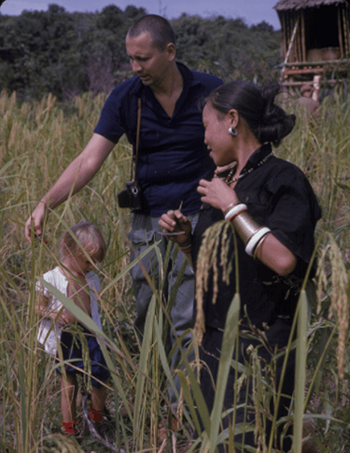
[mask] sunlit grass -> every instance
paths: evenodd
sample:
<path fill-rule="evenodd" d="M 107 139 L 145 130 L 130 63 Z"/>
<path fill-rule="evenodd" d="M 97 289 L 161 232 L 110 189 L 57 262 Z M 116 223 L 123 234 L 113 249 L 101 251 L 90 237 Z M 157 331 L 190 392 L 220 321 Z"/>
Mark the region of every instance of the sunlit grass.
<path fill-rule="evenodd" d="M 98 174 L 86 188 L 51 213 L 44 230 L 49 244 L 29 245 L 24 238 L 24 223 L 32 209 L 69 163 L 82 149 L 90 137 L 104 101 L 103 95 L 95 98 L 87 94 L 61 106 L 50 96 L 37 103 L 19 103 L 14 96 L 0 95 L 0 251 L 0 450 L 18 453 L 60 451 L 110 451 L 89 436 L 79 446 L 74 440 L 60 436 L 60 387 L 51 358 L 47 357 L 36 340 L 38 320 L 34 310 L 36 279 L 56 264 L 59 238 L 66 226 L 88 219 L 99 226 L 108 244 L 108 255 L 98 270 L 102 283 L 100 302 L 105 339 L 107 362 L 112 372 L 112 378 L 109 382 L 108 407 L 116 418 L 116 444 L 127 451 L 158 450 L 157 432 L 159 423 L 168 416 L 166 386 L 172 383 L 174 370 L 169 369 L 169 353 L 163 346 L 164 330 L 168 321 L 161 286 L 155 288 L 143 344 L 139 343 L 133 328 L 134 304 L 129 268 L 127 233 L 130 227 L 130 212 L 117 206 L 116 195 L 129 177 L 131 149 L 124 139 L 117 145 Z M 299 452 L 302 438 L 300 417 L 311 418 L 317 430 L 315 438 L 321 452 L 341 452 L 350 450 L 349 377 L 349 340 L 347 322 L 350 294 L 349 280 L 350 240 L 349 230 L 350 208 L 350 102 L 339 95 L 335 102 L 328 98 L 323 102 L 321 118 L 317 126 L 300 121 L 276 154 L 298 165 L 307 175 L 322 206 L 323 216 L 317 227 L 318 255 L 321 259 L 317 280 L 319 290 L 314 302 L 310 326 L 299 325 L 300 332 L 308 331 L 308 336 L 299 336 L 298 386 L 289 420 L 295 424 L 295 452 Z M 184 451 L 194 447 L 189 434 L 199 427 L 195 407 L 199 408 L 206 431 L 202 437 L 201 451 L 214 451 L 221 417 L 221 392 L 217 392 L 217 399 L 212 416 L 206 415 L 193 364 L 184 363 L 184 368 L 178 372 L 182 388 L 184 426 L 162 448 L 172 452 L 175 444 Z M 268 397 L 276 398 L 267 382 L 257 395 L 263 424 Z M 222 376 L 226 376 L 227 367 L 232 365 L 229 354 L 222 361 Z M 237 371 L 242 376 L 260 372 L 252 366 Z M 233 430 L 226 435 L 233 451 Z M 168 267 L 167 259 L 158 261 L 161 269 Z M 122 406 L 128 414 L 123 418 L 119 415 Z M 308 371 L 303 375 L 305 356 Z M 233 310 L 239 301 L 235 299 Z"/>

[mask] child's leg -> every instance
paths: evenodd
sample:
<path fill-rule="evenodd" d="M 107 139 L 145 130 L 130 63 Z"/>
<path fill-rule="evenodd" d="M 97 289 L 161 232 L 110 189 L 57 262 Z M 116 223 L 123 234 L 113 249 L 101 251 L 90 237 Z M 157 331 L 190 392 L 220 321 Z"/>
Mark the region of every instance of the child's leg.
<path fill-rule="evenodd" d="M 95 421 L 98 422 L 102 421 L 102 415 L 104 410 L 106 398 L 107 390 L 105 386 L 101 386 L 100 388 L 92 387 L 91 397 L 90 414 L 91 418 Z"/>
<path fill-rule="evenodd" d="M 76 403 L 77 391 L 78 389 L 76 375 L 72 373 L 64 373 L 66 374 L 61 376 L 61 407 L 63 415 L 63 420 L 65 423 L 74 421 L 76 417 Z"/>

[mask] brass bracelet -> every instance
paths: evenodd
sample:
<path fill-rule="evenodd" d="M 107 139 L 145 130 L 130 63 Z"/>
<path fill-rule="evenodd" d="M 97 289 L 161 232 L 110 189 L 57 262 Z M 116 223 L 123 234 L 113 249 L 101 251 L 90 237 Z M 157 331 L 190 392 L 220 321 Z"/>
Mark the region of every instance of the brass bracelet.
<path fill-rule="evenodd" d="M 251 238 L 261 227 L 246 210 L 236 216 L 234 218 L 232 221 L 234 228 L 238 235 L 242 240 L 245 246 Z"/>

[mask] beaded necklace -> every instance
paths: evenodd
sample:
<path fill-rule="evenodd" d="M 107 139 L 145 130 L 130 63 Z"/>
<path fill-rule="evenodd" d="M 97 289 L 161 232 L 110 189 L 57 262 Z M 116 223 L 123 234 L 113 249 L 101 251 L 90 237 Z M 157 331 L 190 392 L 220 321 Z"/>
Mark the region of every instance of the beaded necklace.
<path fill-rule="evenodd" d="M 238 177 L 231 179 L 235 171 L 235 167 L 231 169 L 225 180 L 226 184 L 230 185 L 235 182 L 244 177 L 250 173 L 257 168 L 263 165 L 268 159 L 274 155 L 274 153 L 272 152 L 269 154 L 264 158 L 255 166 L 250 168 L 251 169 L 246 170 L 241 174 Z"/>

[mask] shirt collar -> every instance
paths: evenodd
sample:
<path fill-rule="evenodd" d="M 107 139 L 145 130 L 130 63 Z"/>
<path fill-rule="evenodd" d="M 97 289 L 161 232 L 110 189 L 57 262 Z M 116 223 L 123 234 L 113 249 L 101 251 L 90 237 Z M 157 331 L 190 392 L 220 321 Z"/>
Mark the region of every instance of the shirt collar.
<path fill-rule="evenodd" d="M 200 80 L 194 75 L 192 71 L 187 68 L 183 63 L 176 62 L 178 68 L 183 78 L 183 91 L 187 90 L 195 86 L 200 84 Z M 131 89 L 131 94 L 134 94 L 139 97 L 144 93 L 145 93 L 147 97 L 147 92 L 150 91 L 152 92 L 151 88 L 144 86 L 139 77 L 136 75 L 133 77 L 138 79 L 137 80 L 132 90 Z"/>
<path fill-rule="evenodd" d="M 249 158 L 246 164 L 242 170 L 240 174 L 247 172 L 249 169 L 254 168 L 267 156 L 272 152 L 272 148 L 270 143 L 266 143 L 260 147 L 256 150 L 254 152 Z"/>

